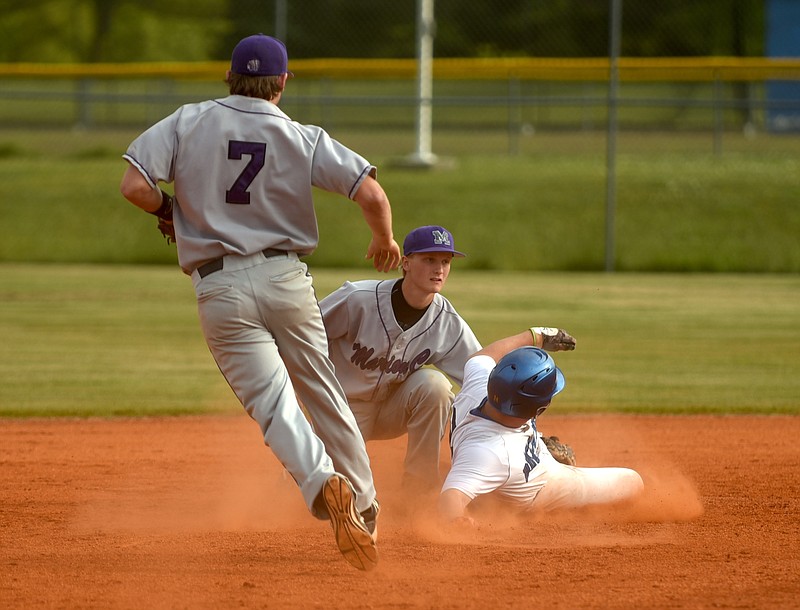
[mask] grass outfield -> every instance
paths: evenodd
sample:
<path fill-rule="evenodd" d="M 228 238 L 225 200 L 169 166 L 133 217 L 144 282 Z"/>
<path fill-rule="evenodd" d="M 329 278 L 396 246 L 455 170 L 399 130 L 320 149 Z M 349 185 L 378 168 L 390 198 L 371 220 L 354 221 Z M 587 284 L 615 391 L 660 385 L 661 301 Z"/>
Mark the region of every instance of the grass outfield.
<path fill-rule="evenodd" d="M 493 273 L 460 269 L 458 260 L 445 292 L 484 343 L 535 324 L 564 327 L 578 339 L 577 351 L 554 355 L 567 376 L 567 387 L 552 406 L 564 413 L 624 412 L 647 413 L 800 413 L 800 277 L 793 275 L 540 273 Z M 1 263 L 0 268 L 0 371 L 0 416 L 71 416 L 158 415 L 237 411 L 241 409 L 213 363 L 199 330 L 191 282 L 175 267 L 157 266 Z M 325 296 L 346 279 L 379 276 L 363 270 L 314 269 L 318 296 Z"/>
<path fill-rule="evenodd" d="M 401 237 L 411 229 L 424 224 L 442 224 L 454 232 L 459 247 L 471 255 L 463 263 L 469 269 L 532 271 L 597 271 L 605 268 L 606 177 L 602 133 L 535 134 L 526 138 L 521 155 L 474 154 L 502 136 L 480 132 L 453 142 L 453 134 L 435 139 L 438 151 L 450 150 L 456 163 L 454 169 L 423 172 L 397 168 L 388 154 L 399 140 L 392 134 L 362 134 L 343 138 L 379 165 L 379 178 L 392 200 L 396 234 Z M 800 138 L 762 135 L 752 139 L 737 138 L 738 151 L 714 157 L 709 135 L 674 134 L 629 134 L 620 139 L 615 220 L 615 269 L 623 271 L 799 273 L 800 269 L 800 180 Z M 176 250 L 165 245 L 152 219 L 124 201 L 117 189 L 126 164 L 119 158 L 134 133 L 0 131 L 0 262 L 145 263 L 173 263 Z M 350 267 L 360 260 L 369 235 L 357 207 L 340 197 L 318 192 L 316 198 L 321 235 L 320 247 L 311 260 L 316 267 Z M 370 152 L 385 147 L 380 156 Z M 472 135 L 472 146 L 464 138 Z"/>

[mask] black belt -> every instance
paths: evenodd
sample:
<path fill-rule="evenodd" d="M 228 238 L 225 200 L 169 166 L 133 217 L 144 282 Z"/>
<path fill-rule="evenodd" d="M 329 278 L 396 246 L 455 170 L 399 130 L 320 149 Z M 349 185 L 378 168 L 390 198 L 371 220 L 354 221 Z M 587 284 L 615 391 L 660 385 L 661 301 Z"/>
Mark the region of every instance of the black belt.
<path fill-rule="evenodd" d="M 197 271 L 200 277 L 203 278 L 215 272 L 223 269 L 223 263 L 224 257 L 220 257 L 202 265 L 197 268 Z M 262 251 L 262 254 L 267 258 L 283 255 L 287 255 L 287 251 L 277 249 L 269 248 Z"/>

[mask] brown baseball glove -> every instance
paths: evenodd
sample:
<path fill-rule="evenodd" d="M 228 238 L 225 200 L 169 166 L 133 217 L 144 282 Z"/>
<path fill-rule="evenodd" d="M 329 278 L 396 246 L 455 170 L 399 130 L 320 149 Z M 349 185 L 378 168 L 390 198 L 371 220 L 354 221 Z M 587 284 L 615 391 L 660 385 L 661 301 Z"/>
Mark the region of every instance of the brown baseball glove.
<path fill-rule="evenodd" d="M 176 242 L 175 231 L 174 225 L 172 220 L 170 220 L 159 218 L 158 225 L 157 225 L 159 230 L 166 239 L 167 244 L 174 243 Z"/>
<path fill-rule="evenodd" d="M 532 327 L 530 330 L 534 337 L 534 346 L 541 345 L 541 348 L 547 351 L 570 351 L 575 349 L 576 343 L 576 339 L 563 330 L 549 327 Z"/>
<path fill-rule="evenodd" d="M 561 442 L 557 436 L 542 436 L 542 440 L 550 453 L 558 462 L 567 465 L 576 466 L 576 458 L 573 449 L 568 445 Z"/>
<path fill-rule="evenodd" d="M 168 244 L 176 242 L 175 231 L 173 220 L 174 197 L 162 191 L 161 190 L 162 202 L 160 208 L 150 213 L 154 215 L 158 218 L 158 229 L 165 238 Z"/>

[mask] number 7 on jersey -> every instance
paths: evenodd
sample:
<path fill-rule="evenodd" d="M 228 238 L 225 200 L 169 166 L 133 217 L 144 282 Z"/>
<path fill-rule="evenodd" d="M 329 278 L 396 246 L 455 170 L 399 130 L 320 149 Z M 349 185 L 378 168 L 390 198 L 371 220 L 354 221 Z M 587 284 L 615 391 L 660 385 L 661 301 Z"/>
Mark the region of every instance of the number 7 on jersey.
<path fill-rule="evenodd" d="M 266 151 L 266 143 L 260 142 L 250 142 L 231 140 L 228 146 L 228 159 L 241 160 L 244 155 L 250 155 L 251 158 L 230 189 L 226 191 L 226 203 L 250 205 L 250 194 L 247 190 L 265 163 Z"/>

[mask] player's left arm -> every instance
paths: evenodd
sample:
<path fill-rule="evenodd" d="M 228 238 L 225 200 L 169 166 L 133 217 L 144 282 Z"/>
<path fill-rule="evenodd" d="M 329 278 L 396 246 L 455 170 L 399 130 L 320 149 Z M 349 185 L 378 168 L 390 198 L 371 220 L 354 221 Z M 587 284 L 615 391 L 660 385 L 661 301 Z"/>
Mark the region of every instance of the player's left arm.
<path fill-rule="evenodd" d="M 497 340 L 482 348 L 476 355 L 483 355 L 488 356 L 496 362 L 508 353 L 517 348 L 528 346 L 534 346 L 534 339 L 531 331 L 527 330 L 520 333 Z"/>
<path fill-rule="evenodd" d="M 533 327 L 518 334 L 500 339 L 484 347 L 478 354 L 487 355 L 491 357 L 496 361 L 515 349 L 527 346 L 539 347 L 548 351 L 555 351 L 574 350 L 576 345 L 575 339 L 565 331 L 560 329 L 541 327 Z"/>
<path fill-rule="evenodd" d="M 354 287 L 352 283 L 346 281 L 342 286 L 319 301 L 319 305 L 329 342 L 335 339 L 345 337 L 348 333 L 350 321 L 350 315 L 348 303 L 350 297 L 353 293 Z"/>
<path fill-rule="evenodd" d="M 398 267 L 401 259 L 400 249 L 393 236 L 391 207 L 387 195 L 376 179 L 371 176 L 366 176 L 354 196 L 354 200 L 361 208 L 363 216 L 372 233 L 372 238 L 367 250 L 366 259 L 372 259 L 374 268 L 385 273 Z"/>

